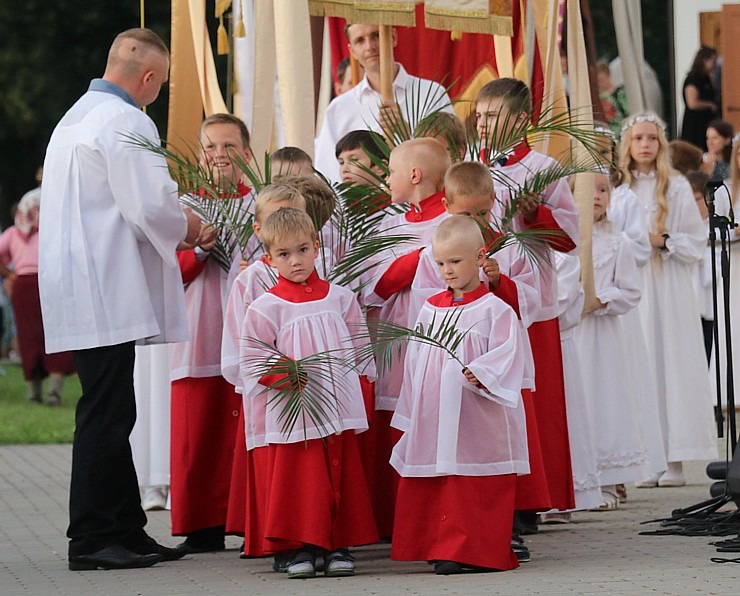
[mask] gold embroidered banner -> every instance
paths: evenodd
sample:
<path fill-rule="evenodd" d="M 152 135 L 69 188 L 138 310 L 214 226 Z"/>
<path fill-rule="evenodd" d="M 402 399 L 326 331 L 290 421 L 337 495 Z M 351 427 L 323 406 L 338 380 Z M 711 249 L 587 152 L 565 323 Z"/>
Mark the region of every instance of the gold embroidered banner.
<path fill-rule="evenodd" d="M 511 36 L 513 32 L 512 19 L 512 0 L 426 0 L 424 4 L 425 14 L 425 23 L 428 28 L 473 33 L 483 33 L 493 35 Z"/>
<path fill-rule="evenodd" d="M 427 0 L 423 3 L 406 0 L 309 0 L 309 11 L 312 16 L 331 16 L 345 18 L 348 22 L 412 27 L 416 26 L 415 4 L 424 4 L 425 24 L 427 28 L 459 32 L 481 33 L 512 36 L 512 0 Z"/>

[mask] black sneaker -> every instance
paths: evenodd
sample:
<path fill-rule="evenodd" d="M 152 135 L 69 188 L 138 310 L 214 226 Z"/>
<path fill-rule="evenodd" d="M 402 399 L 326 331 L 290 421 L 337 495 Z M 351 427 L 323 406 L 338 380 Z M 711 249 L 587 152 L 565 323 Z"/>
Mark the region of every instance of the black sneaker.
<path fill-rule="evenodd" d="M 527 546 L 512 541 L 511 547 L 517 559 L 520 563 L 529 562 L 531 559 L 531 555 L 529 550 Z"/>
<path fill-rule="evenodd" d="M 220 526 L 196 531 L 188 534 L 186 539 L 177 548 L 184 547 L 187 553 L 197 553 L 216 552 L 225 550 L 225 539 L 224 526 Z"/>
<path fill-rule="evenodd" d="M 460 574 L 463 572 L 463 568 L 461 564 L 453 561 L 443 560 L 439 560 L 434 562 L 434 570 L 435 574 L 440 575 L 447 575 Z"/>

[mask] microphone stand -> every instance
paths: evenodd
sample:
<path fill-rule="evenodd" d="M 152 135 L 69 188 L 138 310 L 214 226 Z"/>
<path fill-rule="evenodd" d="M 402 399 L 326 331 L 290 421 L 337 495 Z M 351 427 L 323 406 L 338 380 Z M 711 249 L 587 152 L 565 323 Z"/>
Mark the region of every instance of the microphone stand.
<path fill-rule="evenodd" d="M 717 402 L 715 410 L 715 416 L 719 438 L 724 438 L 724 416 L 722 412 L 721 389 L 721 364 L 719 354 L 718 302 L 718 290 L 716 260 L 716 229 L 720 231 L 720 262 L 721 268 L 726 358 L 727 407 L 730 418 L 730 429 L 731 453 L 733 453 L 737 443 L 734 410 L 734 378 L 730 316 L 730 295 L 729 230 L 735 226 L 731 206 L 729 217 L 717 215 L 715 209 L 715 191 L 725 184 L 711 181 L 705 187 L 705 198 L 709 215 L 709 244 L 711 257 L 713 313 L 715 324 L 713 328 L 713 343 L 715 354 L 715 373 Z"/>

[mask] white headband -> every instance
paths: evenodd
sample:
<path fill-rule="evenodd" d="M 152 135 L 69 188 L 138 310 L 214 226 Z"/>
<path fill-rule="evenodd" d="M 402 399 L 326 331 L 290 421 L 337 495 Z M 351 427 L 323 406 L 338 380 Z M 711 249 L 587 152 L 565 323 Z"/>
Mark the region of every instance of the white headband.
<path fill-rule="evenodd" d="M 609 137 L 613 140 L 617 139 L 612 129 L 599 125 L 595 125 L 594 130 L 595 132 L 600 133 Z"/>
<path fill-rule="evenodd" d="M 658 126 L 665 134 L 666 128 L 665 123 L 656 115 L 652 113 L 643 113 L 631 117 L 623 124 L 621 132 L 623 136 L 632 126 L 638 123 L 650 122 Z"/>

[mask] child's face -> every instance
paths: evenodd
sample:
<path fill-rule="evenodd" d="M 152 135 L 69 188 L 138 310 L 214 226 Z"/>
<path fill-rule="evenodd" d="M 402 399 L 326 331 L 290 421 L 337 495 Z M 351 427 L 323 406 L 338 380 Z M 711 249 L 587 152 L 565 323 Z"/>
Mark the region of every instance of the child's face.
<path fill-rule="evenodd" d="M 698 191 L 694 191 L 693 194 L 698 208 L 701 216 L 704 220 L 708 219 L 709 214 L 708 213 L 708 208 L 704 197 L 702 192 Z"/>
<path fill-rule="evenodd" d="M 387 182 L 390 191 L 392 203 L 399 204 L 409 202 L 414 190 L 413 173 L 412 165 L 405 152 L 401 152 L 395 150 L 391 152 L 389 163 L 389 174 Z"/>
<path fill-rule="evenodd" d="M 599 221 L 606 213 L 609 201 L 609 194 L 610 190 L 608 178 L 602 174 L 594 175 L 594 199 L 593 214 L 594 222 Z"/>
<path fill-rule="evenodd" d="M 356 184 L 366 184 L 374 182 L 371 177 L 361 166 L 370 169 L 374 167 L 370 159 L 361 147 L 358 147 L 353 149 L 342 151 L 337 158 L 342 182 Z"/>
<path fill-rule="evenodd" d="M 475 119 L 477 132 L 483 147 L 490 149 L 498 149 L 497 144 L 504 140 L 510 141 L 515 130 L 519 130 L 527 116 L 525 113 L 516 114 L 511 113 L 503 98 L 494 98 L 486 100 L 482 100 L 476 103 Z"/>
<path fill-rule="evenodd" d="M 485 257 L 485 248 L 475 249 L 471 242 L 465 239 L 451 238 L 447 241 L 433 243 L 432 249 L 434 258 L 444 281 L 451 289 L 466 292 L 472 291 L 480 285 L 480 268 Z"/>
<path fill-rule="evenodd" d="M 463 215 L 473 217 L 488 222 L 493 205 L 494 195 L 492 194 L 485 194 L 459 195 L 455 196 L 453 200 L 447 197 L 443 197 L 443 203 L 448 213 L 455 215 Z"/>
<path fill-rule="evenodd" d="M 281 238 L 269 249 L 268 256 L 271 265 L 277 268 L 280 275 L 284 278 L 295 283 L 304 283 L 314 270 L 314 262 L 318 255 L 319 242 L 308 235 L 304 235 L 294 238 Z"/>
<path fill-rule="evenodd" d="M 630 154 L 632 158 L 638 166 L 647 169 L 653 168 L 659 149 L 659 141 L 657 125 L 651 122 L 638 122 L 633 125 L 631 129 Z"/>
<path fill-rule="evenodd" d="M 220 186 L 228 186 L 236 184 L 240 181 L 242 173 L 238 166 L 232 162 L 232 156 L 238 155 L 247 162 L 251 159 L 251 152 L 244 146 L 240 132 L 237 126 L 230 124 L 214 123 L 207 126 L 202 132 L 200 137 L 201 151 L 200 160 L 202 165 L 211 171 L 214 177 L 214 182 Z"/>

